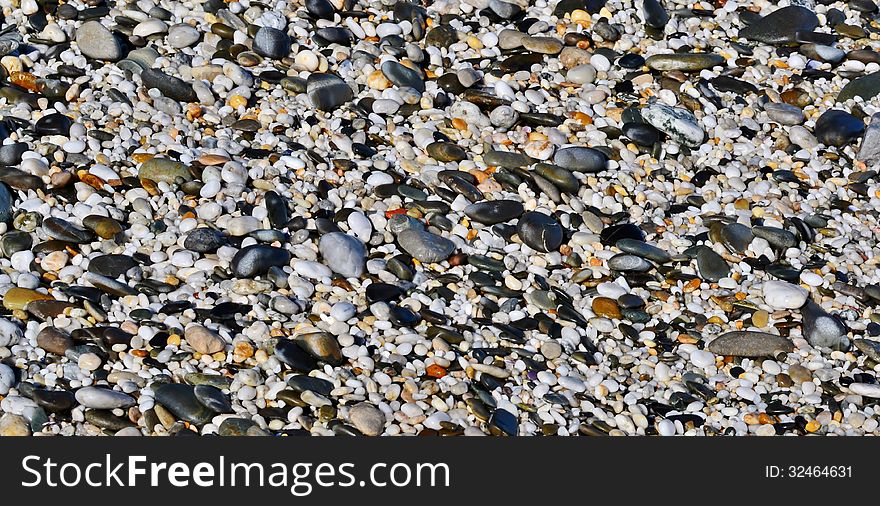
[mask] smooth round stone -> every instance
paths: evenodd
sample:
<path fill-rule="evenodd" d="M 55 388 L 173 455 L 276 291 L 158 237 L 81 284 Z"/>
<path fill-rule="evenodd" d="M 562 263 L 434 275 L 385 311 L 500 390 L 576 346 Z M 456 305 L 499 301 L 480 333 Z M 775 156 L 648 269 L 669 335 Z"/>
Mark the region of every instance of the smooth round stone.
<path fill-rule="evenodd" d="M 223 338 L 216 332 L 201 325 L 191 325 L 185 329 L 184 336 L 188 344 L 196 351 L 200 353 L 209 355 L 223 351 L 226 344 Z"/>
<path fill-rule="evenodd" d="M 561 246 L 563 239 L 563 230 L 559 223 L 552 217 L 542 213 L 534 211 L 530 211 L 522 215 L 518 221 L 517 226 L 517 234 L 522 242 L 531 248 L 537 251 L 546 252 L 555 251 Z"/>
<path fill-rule="evenodd" d="M 659 54 L 648 57 L 645 62 L 650 69 L 663 72 L 673 71 L 690 72 L 694 72 L 718 66 L 723 65 L 726 60 L 720 55 L 709 53 L 673 53 L 669 54 Z"/>
<path fill-rule="evenodd" d="M 202 425 L 208 422 L 214 416 L 214 412 L 199 401 L 195 394 L 193 386 L 173 383 L 166 383 L 154 388 L 154 395 L 155 401 L 159 403 L 179 419 L 198 425 Z"/>
<path fill-rule="evenodd" d="M 805 284 L 812 287 L 818 287 L 823 285 L 824 281 L 823 277 L 815 273 L 807 271 L 803 271 L 800 275 L 800 281 Z"/>
<path fill-rule="evenodd" d="M 512 200 L 496 200 L 471 204 L 464 209 L 464 213 L 472 220 L 485 225 L 492 225 L 509 221 L 522 215 L 524 209 L 521 202 Z"/>
<path fill-rule="evenodd" d="M 805 118 L 804 115 L 803 110 L 793 105 L 782 103 L 767 103 L 764 107 L 764 109 L 770 119 L 783 125 L 798 125 L 803 123 Z"/>
<path fill-rule="evenodd" d="M 422 94 L 425 90 L 425 83 L 423 78 L 416 71 L 405 66 L 398 62 L 392 60 L 388 60 L 381 65 L 380 69 L 385 77 L 392 83 L 400 87 L 407 87 L 412 88 Z"/>
<path fill-rule="evenodd" d="M 87 408 L 96 409 L 113 409 L 129 407 L 135 404 L 136 400 L 132 397 L 124 393 L 105 388 L 93 387 L 89 386 L 78 389 L 75 394 L 76 401 Z"/>
<path fill-rule="evenodd" d="M 75 39 L 77 46 L 82 54 L 91 59 L 107 61 L 117 61 L 124 56 L 124 51 L 121 44 L 114 36 L 110 30 L 102 25 L 99 21 L 87 21 L 76 29 L 76 35 Z"/>
<path fill-rule="evenodd" d="M 321 237 L 319 244 L 319 250 L 326 264 L 333 271 L 347 278 L 358 278 L 364 273 L 367 251 L 363 243 L 357 238 L 341 232 L 332 232 Z"/>
<path fill-rule="evenodd" d="M 503 105 L 493 109 L 489 116 L 491 124 L 499 128 L 507 129 L 513 127 L 519 119 L 519 113 L 510 106 Z"/>
<path fill-rule="evenodd" d="M 65 332 L 54 327 L 45 327 L 36 335 L 37 346 L 42 349 L 50 353 L 63 356 L 67 350 L 73 347 L 74 343 L 70 336 Z"/>
<path fill-rule="evenodd" d="M 443 162 L 454 162 L 468 159 L 467 158 L 467 154 L 465 150 L 456 144 L 449 142 L 435 142 L 430 144 L 425 148 L 428 155 L 437 160 Z"/>
<path fill-rule="evenodd" d="M 608 297 L 595 297 L 591 303 L 591 309 L 597 316 L 607 318 L 616 319 L 620 319 L 622 315 L 618 304 L 615 300 Z"/>
<path fill-rule="evenodd" d="M 184 248 L 199 253 L 211 253 L 215 251 L 226 243 L 226 238 L 223 233 L 215 229 L 206 227 L 196 229 L 189 233 L 184 241 Z"/>
<path fill-rule="evenodd" d="M 557 54 L 562 50 L 563 46 L 562 42 L 557 39 L 549 37 L 541 37 L 534 36 L 530 37 L 526 37 L 522 39 L 522 46 L 528 50 L 536 53 L 553 55 Z"/>
<path fill-rule="evenodd" d="M 264 26 L 259 28 L 253 39 L 253 48 L 256 53 L 267 58 L 280 59 L 288 55 L 291 49 L 291 40 L 287 33 L 275 28 Z"/>
<path fill-rule="evenodd" d="M 580 181 L 575 177 L 571 171 L 548 163 L 538 163 L 535 167 L 535 174 L 549 181 L 563 192 L 576 195 L 581 185 Z M 536 177 L 536 184 L 539 180 Z"/>
<path fill-rule="evenodd" d="M 150 68 L 143 71 L 140 75 L 143 85 L 148 89 L 157 89 L 166 97 L 181 102 L 197 102 L 198 98 L 191 84 L 188 83 L 177 77 L 172 76 L 165 73 L 160 70 Z"/>
<path fill-rule="evenodd" d="M 721 335 L 710 342 L 706 349 L 716 355 L 729 356 L 756 357 L 772 356 L 778 352 L 794 352 L 794 344 L 786 338 L 776 335 L 762 332 L 744 331 L 734 331 Z"/>
<path fill-rule="evenodd" d="M 0 319 L 0 347 L 4 347 L 16 344 L 21 338 L 23 334 L 21 329 L 14 322 L 4 319 Z"/>
<path fill-rule="evenodd" d="M 483 160 L 486 165 L 512 168 L 525 167 L 533 163 L 533 159 L 527 155 L 521 153 L 493 150 L 486 152 L 483 156 Z"/>
<path fill-rule="evenodd" d="M 782 281 L 770 280 L 763 283 L 763 295 L 766 303 L 775 309 L 795 309 L 801 307 L 806 301 L 809 295 L 809 291 L 798 286 Z"/>
<path fill-rule="evenodd" d="M 611 270 L 624 272 L 628 271 L 641 272 L 645 272 L 652 269 L 653 265 L 649 262 L 638 256 L 629 254 L 618 254 L 608 260 L 608 266 Z"/>
<path fill-rule="evenodd" d="M 329 111 L 349 101 L 353 98 L 353 94 L 352 90 L 344 80 L 334 74 L 322 73 L 313 73 L 308 76 L 306 87 L 307 93 L 314 107 L 320 110 Z"/>
<path fill-rule="evenodd" d="M 66 115 L 54 113 L 42 116 L 34 125 L 34 131 L 41 135 L 61 135 L 65 136 L 69 135 L 70 129 L 73 123 L 72 119 Z"/>
<path fill-rule="evenodd" d="M 340 365 L 345 362 L 338 341 L 330 334 L 326 332 L 311 332 L 313 333 L 301 334 L 295 338 L 296 344 L 312 357 L 330 364 L 336 366 Z"/>
<path fill-rule="evenodd" d="M 328 0 L 306 0 L 304 4 L 308 12 L 314 17 L 320 19 L 332 19 L 335 9 L 332 3 Z"/>
<path fill-rule="evenodd" d="M 330 316 L 337 321 L 344 322 L 349 320 L 357 314 L 357 308 L 353 304 L 346 302 L 338 302 L 331 307 Z"/>
<path fill-rule="evenodd" d="M 843 110 L 831 109 L 822 114 L 816 122 L 815 131 L 817 139 L 823 144 L 830 146 L 840 147 L 848 144 L 856 140 L 865 131 L 865 123 L 861 120 Z"/>
<path fill-rule="evenodd" d="M 121 224 L 117 221 L 108 217 L 97 215 L 90 215 L 82 219 L 83 226 L 95 232 L 95 234 L 104 239 L 111 239 L 115 237 L 124 230 Z"/>
<path fill-rule="evenodd" d="M 606 167 L 606 156 L 601 152 L 591 148 L 574 146 L 576 147 L 568 147 L 557 150 L 554 157 L 554 164 L 562 168 L 573 171 L 591 173 L 604 171 Z"/>
<path fill-rule="evenodd" d="M 349 420 L 356 429 L 366 436 L 378 436 L 384 432 L 385 420 L 385 416 L 383 412 L 371 404 L 363 402 L 352 406 L 349 410 Z"/>
<path fill-rule="evenodd" d="M 137 261 L 130 256 L 118 254 L 111 254 L 107 255 L 101 255 L 90 259 L 88 268 L 89 272 L 92 272 L 115 279 L 123 275 L 138 265 Z"/>
<path fill-rule="evenodd" d="M 170 46 L 176 49 L 180 49 L 192 46 L 200 40 L 201 36 L 200 32 L 195 28 L 189 25 L 181 23 L 172 26 L 168 29 L 168 33 L 166 39 Z"/>
<path fill-rule="evenodd" d="M 270 268 L 274 266 L 281 267 L 287 265 L 291 257 L 290 252 L 283 249 L 265 245 L 255 244 L 241 249 L 236 253 L 231 262 L 232 271 L 234 276 L 240 278 L 250 278 L 266 274 Z"/>
<path fill-rule="evenodd" d="M 702 350 L 697 350 L 690 353 L 690 361 L 697 367 L 704 369 L 714 365 L 715 363 L 715 356 L 713 353 Z"/>
<path fill-rule="evenodd" d="M 193 178 L 188 167 L 184 163 L 166 158 L 155 157 L 148 160 L 142 164 L 138 171 L 138 177 L 142 180 L 150 180 L 156 182 L 176 183 L 179 180 L 188 181 L 192 181 Z"/>
<path fill-rule="evenodd" d="M 596 80 L 597 73 L 596 69 L 591 64 L 581 64 L 569 69 L 566 75 L 566 81 L 577 84 L 587 84 L 592 83 Z"/>
<path fill-rule="evenodd" d="M 294 370 L 307 373 L 313 370 L 317 367 L 317 363 L 315 359 L 301 347 L 293 341 L 289 340 L 281 340 L 275 346 L 275 356 L 283 363 L 287 365 Z"/>
<path fill-rule="evenodd" d="M 641 67 L 645 64 L 645 59 L 640 55 L 633 53 L 627 53 L 620 58 L 617 63 L 621 68 L 630 69 L 637 69 Z"/>
<path fill-rule="evenodd" d="M 441 262 L 449 257 L 455 250 L 455 243 L 445 238 L 424 230 L 408 229 L 401 232 L 398 237 L 398 242 L 401 248 L 413 257 L 422 262 L 429 263 L 436 263 Z"/>
<path fill-rule="evenodd" d="M 696 117 L 689 111 L 685 109 L 672 107 L 661 103 L 655 103 L 641 110 L 642 117 L 648 123 L 668 135 L 681 144 L 689 147 L 696 148 L 703 144 L 706 134 Z"/>

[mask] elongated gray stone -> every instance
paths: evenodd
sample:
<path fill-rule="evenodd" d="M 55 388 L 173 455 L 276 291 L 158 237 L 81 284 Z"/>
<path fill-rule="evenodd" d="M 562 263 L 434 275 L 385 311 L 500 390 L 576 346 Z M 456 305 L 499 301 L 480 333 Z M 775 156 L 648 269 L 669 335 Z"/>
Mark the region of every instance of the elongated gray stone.
<path fill-rule="evenodd" d="M 646 63 L 649 68 L 659 71 L 673 71 L 692 72 L 710 68 L 724 64 L 725 60 L 721 55 L 710 53 L 674 53 L 670 54 L 659 54 L 651 56 L 646 59 Z"/>
<path fill-rule="evenodd" d="M 422 262 L 431 263 L 441 262 L 450 256 L 455 251 L 455 244 L 450 240 L 432 233 L 423 230 L 411 229 L 407 229 L 400 233 L 398 237 L 398 241 L 402 249 L 417 259 Z"/>
<path fill-rule="evenodd" d="M 734 331 L 719 336 L 709 343 L 706 349 L 716 355 L 750 357 L 756 357 L 771 356 L 778 352 L 794 352 L 794 346 L 791 341 L 781 336 L 762 332 L 746 331 Z"/>

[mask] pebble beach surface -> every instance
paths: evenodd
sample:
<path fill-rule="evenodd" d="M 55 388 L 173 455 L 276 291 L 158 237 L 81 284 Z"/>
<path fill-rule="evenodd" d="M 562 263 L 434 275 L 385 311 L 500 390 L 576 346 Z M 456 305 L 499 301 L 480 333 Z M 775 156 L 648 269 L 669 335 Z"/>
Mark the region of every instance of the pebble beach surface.
<path fill-rule="evenodd" d="M 862 435 L 880 431 L 880 276 L 877 272 L 880 196 L 880 13 L 874 0 L 829 1 L 519 0 L 360 0 L 228 1 L 2 0 L 0 37 L 0 435 Z"/>

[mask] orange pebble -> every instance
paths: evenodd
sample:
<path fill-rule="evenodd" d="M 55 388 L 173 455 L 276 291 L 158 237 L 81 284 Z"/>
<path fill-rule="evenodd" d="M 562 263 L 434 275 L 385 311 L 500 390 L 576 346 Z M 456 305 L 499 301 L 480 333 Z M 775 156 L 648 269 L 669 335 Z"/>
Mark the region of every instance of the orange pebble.
<path fill-rule="evenodd" d="M 440 378 L 444 377 L 447 373 L 446 369 L 436 364 L 431 364 L 426 369 L 426 374 L 431 377 L 436 378 Z"/>

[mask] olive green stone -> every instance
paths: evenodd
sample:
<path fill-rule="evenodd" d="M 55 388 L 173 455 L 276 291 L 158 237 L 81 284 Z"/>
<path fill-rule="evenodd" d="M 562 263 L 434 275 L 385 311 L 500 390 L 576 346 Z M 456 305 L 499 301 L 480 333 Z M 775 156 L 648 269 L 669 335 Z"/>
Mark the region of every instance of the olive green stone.
<path fill-rule="evenodd" d="M 152 158 L 142 164 L 139 170 L 138 177 L 142 180 L 151 180 L 157 182 L 162 182 L 173 183 L 179 178 L 190 182 L 193 178 L 187 166 L 181 162 L 165 158 Z"/>
<path fill-rule="evenodd" d="M 10 310 L 24 310 L 31 301 L 42 300 L 54 300 L 52 296 L 38 291 L 24 288 L 14 287 L 7 291 L 3 298 L 3 307 Z"/>

